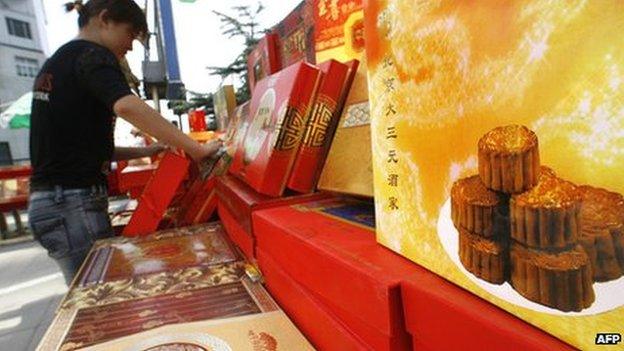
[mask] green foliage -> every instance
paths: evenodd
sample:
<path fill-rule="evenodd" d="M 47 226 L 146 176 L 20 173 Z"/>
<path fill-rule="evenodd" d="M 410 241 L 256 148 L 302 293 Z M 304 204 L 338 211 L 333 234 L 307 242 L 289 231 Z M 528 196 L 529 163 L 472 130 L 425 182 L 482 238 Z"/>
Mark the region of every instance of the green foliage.
<path fill-rule="evenodd" d="M 187 96 L 191 96 L 186 100 L 181 100 L 171 101 L 167 104 L 169 109 L 173 110 L 174 114 L 179 115 L 185 114 L 191 109 L 198 109 L 203 107 L 206 111 L 206 115 L 214 114 L 213 99 L 213 93 L 204 94 L 186 90 Z"/>
<path fill-rule="evenodd" d="M 247 57 L 257 44 L 260 38 L 260 35 L 265 33 L 265 30 L 260 30 L 255 17 L 265 9 L 260 2 L 255 7 L 249 6 L 236 6 L 232 7 L 233 15 L 223 13 L 216 11 L 212 12 L 219 17 L 221 24 L 222 34 L 229 39 L 238 38 L 243 39 L 244 48 L 242 52 L 235 58 L 233 62 L 224 67 L 207 67 L 212 75 L 217 75 L 223 78 L 233 74 L 237 76 L 241 82 L 241 86 L 237 87 L 236 92 L 237 103 L 241 103 L 250 99 L 251 95 L 249 88 L 247 72 Z"/>

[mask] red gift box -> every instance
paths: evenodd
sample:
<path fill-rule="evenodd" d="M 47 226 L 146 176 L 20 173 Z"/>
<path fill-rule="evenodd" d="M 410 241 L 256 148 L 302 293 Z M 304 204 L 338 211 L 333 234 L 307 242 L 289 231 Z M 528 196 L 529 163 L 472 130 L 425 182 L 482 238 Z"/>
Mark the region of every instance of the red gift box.
<path fill-rule="evenodd" d="M 303 137 L 288 183 L 288 188 L 299 192 L 305 193 L 313 191 L 315 187 L 336 126 L 338 122 L 342 108 L 343 97 L 350 87 L 349 73 L 357 70 L 358 61 L 352 61 L 347 65 L 334 60 L 323 62 L 319 67 L 323 73 L 323 77 Z"/>
<path fill-rule="evenodd" d="M 211 177 L 206 180 L 198 178 L 193 183 L 184 196 L 180 201 L 179 209 L 172 221 L 173 226 L 185 226 L 207 222 L 215 213 L 217 207 L 216 186 L 216 177 Z"/>
<path fill-rule="evenodd" d="M 392 349 L 396 347 L 406 347 L 409 343 L 403 322 L 400 294 L 400 276 L 387 271 L 386 262 L 394 260 L 401 264 L 401 259 L 377 244 L 374 237 L 373 218 L 371 204 L 351 199 L 332 198 L 291 206 L 286 206 L 255 212 L 253 216 L 254 232 L 257 238 L 258 249 L 271 256 L 297 282 L 321 298 L 337 314 L 341 315 L 343 322 L 349 321 L 348 326 L 370 345 L 378 349 Z"/>
<path fill-rule="evenodd" d="M 247 60 L 248 76 L 248 81 L 250 90 L 252 92 L 257 82 L 270 75 L 279 71 L 281 67 L 278 50 L 277 42 L 278 38 L 276 34 L 268 33 L 262 38 L 261 38 L 256 46 L 249 55 Z"/>
<path fill-rule="evenodd" d="M 136 166 L 128 166 L 124 168 L 119 172 L 118 185 L 120 191 L 124 193 L 129 193 L 131 198 L 138 198 L 153 175 L 159 164 L 152 163 L 152 164 Z"/>
<path fill-rule="evenodd" d="M 279 23 L 270 30 L 278 36 L 278 50 L 282 67 L 287 67 L 293 64 L 304 60 L 310 63 L 315 63 L 314 28 L 314 17 L 313 2 L 309 0 L 304 0 Z"/>
<path fill-rule="evenodd" d="M 280 306 L 288 315 L 302 332 L 315 347 L 321 350 L 337 350 L 341 351 L 354 350 L 363 350 L 370 349 L 359 338 L 352 333 L 319 301 L 284 272 L 272 258 L 261 250 L 258 250 L 258 260 L 263 274 L 266 288 L 277 301 Z"/>
<path fill-rule="evenodd" d="M 204 110 L 191 110 L 188 112 L 189 126 L 191 132 L 201 132 L 206 131 L 207 127 L 206 120 L 205 121 L 206 114 Z"/>
<path fill-rule="evenodd" d="M 341 199 L 326 199 L 314 202 L 257 211 L 253 217 L 258 243 L 257 251 L 267 254 L 289 275 L 332 311 L 345 325 L 375 349 L 403 347 L 407 345 L 401 338 L 407 330 L 413 339 L 413 350 L 470 349 L 470 344 L 479 349 L 520 349 L 524 350 L 569 349 L 568 345 L 491 304 L 375 243 L 371 218 L 362 211 L 350 210 L 357 202 Z M 353 205 L 341 207 L 340 202 Z M 379 335 L 386 335 L 382 340 Z"/>
<path fill-rule="evenodd" d="M 407 329 L 413 337 L 413 350 L 573 350 L 574 348 L 475 295 L 449 282 L 416 264 L 412 264 L 412 268 L 405 276 L 406 280 L 401 286 Z"/>
<path fill-rule="evenodd" d="M 144 190 L 138 201 L 138 205 L 130 221 L 123 231 L 123 236 L 129 236 L 146 235 L 156 230 L 164 214 L 175 195 L 180 185 L 187 175 L 190 162 L 187 158 L 173 153 L 166 153 L 160 163 Z"/>
<path fill-rule="evenodd" d="M 230 171 L 243 179 L 256 190 L 261 193 L 272 196 L 280 196 L 284 190 L 308 119 L 311 102 L 316 92 L 321 75 L 320 70 L 314 66 L 304 63 L 298 63 L 286 69 L 263 80 L 257 84 L 251 102 L 247 129 L 242 142 L 238 145 Z"/>
<path fill-rule="evenodd" d="M 315 48 L 317 52 L 327 50 L 345 45 L 345 24 L 352 13 L 362 10 L 362 0 L 314 0 L 315 37 Z"/>
<path fill-rule="evenodd" d="M 218 212 L 221 219 L 226 230 L 234 242 L 236 242 L 249 259 L 255 257 L 255 240 L 251 222 L 252 213 L 257 210 L 315 200 L 327 197 L 326 194 L 320 193 L 279 198 L 273 198 L 259 193 L 255 191 L 246 184 L 230 175 L 225 175 L 217 179 L 216 191 L 218 198 Z"/>

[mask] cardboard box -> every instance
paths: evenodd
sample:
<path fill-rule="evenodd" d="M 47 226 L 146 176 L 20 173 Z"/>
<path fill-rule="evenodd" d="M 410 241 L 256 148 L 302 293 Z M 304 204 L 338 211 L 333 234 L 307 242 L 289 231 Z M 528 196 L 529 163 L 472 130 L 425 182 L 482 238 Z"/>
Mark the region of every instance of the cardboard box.
<path fill-rule="evenodd" d="M 610 293 L 624 290 L 623 266 L 624 246 L 616 230 L 597 239 L 607 245 L 599 250 L 596 264 L 585 240 L 596 239 L 586 226 L 592 219 L 583 216 L 588 198 L 576 192 L 575 184 L 607 189 L 618 199 L 624 193 L 622 139 L 624 96 L 619 77 L 624 69 L 623 37 L 608 35 L 622 26 L 621 1 L 558 3 L 523 1 L 508 3 L 485 1 L 474 3 L 451 2 L 443 4 L 404 2 L 396 6 L 376 0 L 366 3 L 366 38 L 371 109 L 378 242 L 579 349 L 594 349 L 604 333 L 622 333 L 616 329 L 624 318 L 624 295 Z M 497 205 L 503 220 L 510 209 L 510 222 L 496 229 L 490 239 L 475 226 L 462 222 L 458 202 L 451 203 L 451 188 L 462 186 L 473 175 L 473 186 L 493 195 L 492 189 L 506 193 Z M 520 193 L 538 191 L 553 184 L 553 198 L 537 196 L 538 201 L 527 205 Z M 610 255 L 615 276 L 594 283 L 592 278 Z M 501 263 L 500 269 L 470 260 L 479 255 L 485 261 L 491 258 Z M 549 222 L 549 216 L 564 213 L 567 219 Z M 621 206 L 616 204 L 597 211 L 602 214 Z M 484 252 L 478 242 L 490 245 L 495 250 Z M 496 279 L 488 278 L 490 271 L 505 273 Z M 514 148 L 513 141 L 522 141 L 521 147 Z M 545 239 L 533 242 L 535 233 Z M 549 166 L 544 174 L 539 166 Z M 613 225 L 623 225 L 616 217 Z M 542 211 L 536 222 L 535 211 Z M 511 206 L 504 203 L 511 196 Z M 560 260 L 574 256 L 576 260 Z M 461 199 L 458 191 L 454 201 Z"/>
<path fill-rule="evenodd" d="M 352 332 L 357 335 L 372 349 L 404 349 L 408 347 L 427 350 L 454 349 L 467 344 L 482 345 L 489 349 L 497 349 L 504 345 L 512 345 L 512 349 L 535 350 L 546 349 L 567 349 L 569 346 L 525 322 L 417 265 L 376 244 L 371 230 L 374 220 L 361 202 L 346 202 L 334 199 L 318 201 L 260 211 L 254 213 L 254 225 L 258 239 L 258 253 L 260 268 L 264 272 L 262 253 L 282 269 L 284 273 L 314 297 Z M 388 336 L 388 315 L 395 316 L 394 337 Z M 388 301 L 398 301 L 400 311 L 388 314 Z M 385 283 L 390 287 L 381 294 L 377 288 Z M 411 334 L 413 345 L 405 340 L 405 331 Z M 453 337 L 449 337 L 449 330 L 456 330 Z M 286 217 L 290 225 L 283 225 Z M 400 296 L 394 295 L 400 290 Z"/>
<path fill-rule="evenodd" d="M 370 115 L 366 71 L 366 62 L 361 62 L 356 74 L 346 101 L 324 166 L 318 182 L 318 189 L 327 191 L 369 197 L 373 197 L 373 178 L 370 127 Z"/>
<path fill-rule="evenodd" d="M 231 85 L 225 85 L 221 86 L 213 96 L 214 106 L 214 112 L 217 124 L 217 131 L 226 131 L 236 107 L 236 98 L 233 86 Z"/>
<path fill-rule="evenodd" d="M 268 76 L 277 72 L 282 68 L 280 61 L 280 57 L 278 49 L 278 38 L 276 34 L 271 33 L 267 33 L 264 37 L 260 39 L 258 43 L 251 53 L 249 54 L 247 63 L 248 73 L 248 80 L 250 91 L 253 91 L 257 82 Z"/>
<path fill-rule="evenodd" d="M 469 349 L 473 347 L 485 350 L 574 350 L 571 346 L 538 329 L 467 291 L 453 284 L 417 265 L 413 265 L 413 271 L 402 284 L 401 290 L 407 328 L 413 339 L 413 350 L 452 350 Z"/>
<path fill-rule="evenodd" d="M 326 197 L 329 195 L 320 193 L 292 196 L 280 198 L 274 198 L 258 193 L 246 184 L 238 179 L 230 175 L 226 175 L 217 179 L 218 212 L 221 219 L 227 232 L 235 243 L 240 246 L 247 257 L 251 259 L 255 258 L 255 238 L 252 226 L 252 213 L 257 210 L 298 203 Z"/>
<path fill-rule="evenodd" d="M 230 171 L 237 175 L 260 193 L 277 197 L 283 193 L 308 119 L 312 100 L 315 95 L 321 76 L 320 70 L 306 63 L 297 63 L 259 82 L 255 88 L 250 107 L 249 122 L 244 139 L 237 149 Z"/>
<path fill-rule="evenodd" d="M 261 268 L 267 289 L 297 326 L 316 348 L 322 350 L 335 350 L 339 351 L 356 350 L 363 350 L 369 347 L 352 333 L 321 303 L 305 289 L 298 284 L 268 255 L 258 249 L 258 260 Z"/>
<path fill-rule="evenodd" d="M 303 193 L 314 191 L 319 176 L 339 118 L 344 95 L 349 91 L 351 80 L 348 73 L 357 71 L 357 60 L 348 65 L 333 60 L 321 63 L 319 67 L 323 73 L 323 79 L 320 86 L 304 133 L 302 142 L 297 154 L 288 183 L 287 188 Z"/>
<path fill-rule="evenodd" d="M 94 347 L 93 351 L 105 351 L 126 350 L 135 348 L 143 350 L 179 347 L 179 349 L 201 349 L 238 350 L 242 351 L 275 350 L 274 345 L 278 345 L 280 349 L 310 351 L 315 350 L 282 311 L 273 311 L 273 312 L 254 314 L 245 316 L 167 326 L 130 336 Z"/>
<path fill-rule="evenodd" d="M 221 224 L 211 223 L 172 229 L 162 230 L 148 236 L 131 238 L 119 237 L 99 241 L 95 244 L 80 270 L 75 281 L 78 286 L 86 286 L 106 282 L 140 277 L 149 274 L 178 270 L 183 268 L 218 265 L 238 261 L 242 259 L 228 238 Z"/>
<path fill-rule="evenodd" d="M 350 57 L 355 52 L 364 53 L 363 18 L 362 0 L 314 0 L 315 36 L 315 45 L 317 62 L 322 62 L 330 58 L 334 58 L 340 60 L 347 60 L 342 57 Z"/>
<path fill-rule="evenodd" d="M 151 178 L 158 166 L 158 164 L 152 163 L 152 164 L 136 166 L 126 166 L 119 174 L 118 185 L 120 192 L 129 193 L 131 198 L 138 198 L 142 193 L 144 188 Z"/>
<path fill-rule="evenodd" d="M 374 216 L 371 203 L 357 200 L 332 198 L 253 212 L 254 231 L 257 238 L 257 251 L 265 252 L 295 281 L 313 294 L 344 323 L 345 327 L 353 332 L 373 349 L 383 350 L 405 349 L 411 344 L 403 323 L 403 311 L 401 306 L 400 289 L 401 276 L 390 269 L 392 264 L 405 266 L 410 264 L 377 244 L 374 237 Z"/>
<path fill-rule="evenodd" d="M 155 288 L 149 296 L 133 296 L 126 294 L 121 298 L 105 303 L 86 306 L 62 307 L 39 345 L 39 350 L 75 349 L 79 347 L 97 346 L 101 350 L 127 349 L 117 345 L 129 339 L 136 342 L 154 341 L 150 333 L 144 333 L 150 330 L 157 334 L 162 333 L 164 329 L 179 328 L 176 333 L 179 337 L 186 326 L 192 327 L 193 323 L 219 320 L 223 321 L 229 317 L 258 315 L 279 312 L 279 308 L 267 292 L 260 284 L 252 283 L 245 279 L 232 282 L 203 285 L 197 274 L 177 275 L 173 272 L 169 274 L 169 283 L 178 285 L 178 291 L 164 291 L 161 277 L 160 288 Z M 291 324 L 287 323 L 294 335 L 299 336 L 299 341 L 305 345 L 305 341 Z M 193 289 L 179 289 L 187 285 L 194 285 Z M 129 285 L 127 281 L 120 285 Z"/>
<path fill-rule="evenodd" d="M 216 213 L 218 201 L 216 195 L 216 178 L 212 178 L 205 182 L 202 191 L 203 196 L 197 196 L 188 208 L 181 223 L 183 225 L 191 225 L 208 222 Z"/>
<path fill-rule="evenodd" d="M 121 233 L 125 236 L 130 236 L 147 235 L 157 230 L 159 224 L 176 193 L 181 184 L 187 175 L 188 169 L 191 161 L 184 157 L 173 153 L 166 153 L 160 162 L 157 169 L 151 177 L 138 201 L 138 205 L 128 224 Z"/>
<path fill-rule="evenodd" d="M 304 0 L 294 8 L 282 21 L 271 29 L 271 32 L 278 36 L 278 50 L 280 58 L 281 67 L 284 68 L 301 61 L 305 61 L 314 64 L 315 62 L 314 33 L 314 15 L 311 0 Z"/>

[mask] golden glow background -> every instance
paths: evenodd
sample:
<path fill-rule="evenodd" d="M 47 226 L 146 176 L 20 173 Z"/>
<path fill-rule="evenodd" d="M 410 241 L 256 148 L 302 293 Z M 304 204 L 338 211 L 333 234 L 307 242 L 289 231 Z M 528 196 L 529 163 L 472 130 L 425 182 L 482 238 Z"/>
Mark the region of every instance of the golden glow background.
<path fill-rule="evenodd" d="M 440 208 L 448 198 L 452 181 L 477 172 L 477 140 L 492 127 L 513 123 L 524 124 L 536 132 L 539 138 L 542 164 L 552 167 L 560 176 L 580 184 L 587 183 L 624 193 L 624 1 L 611 0 L 459 1 L 369 0 L 366 11 L 366 34 L 371 106 L 378 240 L 392 249 L 483 296 L 577 346 L 593 346 L 593 335 L 602 330 L 621 330 L 624 310 L 590 317 L 554 317 L 519 308 L 487 294 L 463 276 L 446 255 L 437 238 L 436 225 Z M 385 138 L 388 126 L 395 126 L 399 138 L 391 143 Z M 399 162 L 390 168 L 387 161 L 390 149 L 396 149 Z M 399 173 L 399 188 L 391 187 L 387 181 L 391 173 Z M 392 196 L 397 197 L 398 210 L 391 210 L 388 200 Z M 389 103 L 396 109 L 396 114 L 388 114 Z M 392 79 L 392 90 L 387 86 Z"/>

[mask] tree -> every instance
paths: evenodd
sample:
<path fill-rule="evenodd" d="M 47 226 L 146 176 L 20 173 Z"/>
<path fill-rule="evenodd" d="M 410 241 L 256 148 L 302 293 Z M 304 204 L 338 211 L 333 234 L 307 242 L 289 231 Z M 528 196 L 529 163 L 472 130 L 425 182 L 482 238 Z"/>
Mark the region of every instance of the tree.
<path fill-rule="evenodd" d="M 194 92 L 189 90 L 186 90 L 187 96 L 191 96 L 185 100 L 173 100 L 168 103 L 168 108 L 172 110 L 177 116 L 187 113 L 191 109 L 197 109 L 203 107 L 207 114 L 205 115 L 214 114 L 213 99 L 213 94 L 211 93 L 206 94 Z"/>
<path fill-rule="evenodd" d="M 212 75 L 217 75 L 223 78 L 233 74 L 237 76 L 242 84 L 236 90 L 237 103 L 241 103 L 250 99 L 251 95 L 249 89 L 247 71 L 247 58 L 250 53 L 255 47 L 260 39 L 259 35 L 264 34 L 267 30 L 260 30 L 256 17 L 265 9 L 259 1 L 258 4 L 254 7 L 248 5 L 244 6 L 234 6 L 232 9 L 236 15 L 231 15 L 215 11 L 212 12 L 217 15 L 221 23 L 222 34 L 229 39 L 236 38 L 242 38 L 244 41 L 244 47 L 242 52 L 235 58 L 233 62 L 224 67 L 207 67 Z"/>

